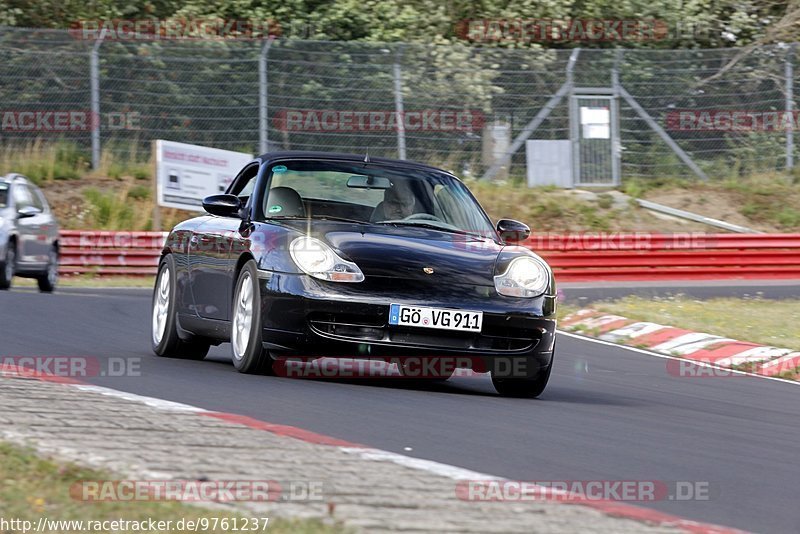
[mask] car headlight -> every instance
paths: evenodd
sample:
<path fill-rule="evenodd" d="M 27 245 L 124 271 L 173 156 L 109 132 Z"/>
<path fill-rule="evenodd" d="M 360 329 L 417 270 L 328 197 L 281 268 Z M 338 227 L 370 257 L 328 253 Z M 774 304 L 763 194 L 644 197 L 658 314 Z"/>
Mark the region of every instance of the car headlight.
<path fill-rule="evenodd" d="M 299 269 L 313 277 L 324 280 L 338 282 L 360 282 L 364 280 L 364 275 L 356 264 L 339 257 L 332 248 L 323 242 L 312 237 L 304 236 L 294 239 L 290 245 L 290 255 Z"/>
<path fill-rule="evenodd" d="M 530 256 L 522 256 L 512 260 L 504 273 L 494 277 L 495 287 L 499 294 L 508 296 L 530 298 L 540 296 L 547 290 L 550 279 L 550 271 L 544 262 Z"/>

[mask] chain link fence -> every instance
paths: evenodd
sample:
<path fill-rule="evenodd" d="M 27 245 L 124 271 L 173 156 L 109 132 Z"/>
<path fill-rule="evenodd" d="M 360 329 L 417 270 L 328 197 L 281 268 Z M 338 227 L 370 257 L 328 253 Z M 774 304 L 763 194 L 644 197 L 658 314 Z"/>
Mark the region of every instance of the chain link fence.
<path fill-rule="evenodd" d="M 750 49 L 679 50 L 579 50 L 480 48 L 475 47 L 280 40 L 170 41 L 91 41 L 78 39 L 67 31 L 0 28 L 0 147 L 8 151 L 29 143 L 70 143 L 97 162 L 101 152 L 121 159 L 147 161 L 153 139 L 165 139 L 253 153 L 286 149 L 354 152 L 424 161 L 467 176 L 482 177 L 495 165 L 514 178 L 525 176 L 525 146 L 513 147 L 526 139 L 580 141 L 570 110 L 570 95 L 612 95 L 618 109 L 616 150 L 621 179 L 667 177 L 729 177 L 786 170 L 794 165 L 793 119 L 796 52 L 794 46 L 772 46 Z M 71 114 L 90 118 L 85 126 Z"/>

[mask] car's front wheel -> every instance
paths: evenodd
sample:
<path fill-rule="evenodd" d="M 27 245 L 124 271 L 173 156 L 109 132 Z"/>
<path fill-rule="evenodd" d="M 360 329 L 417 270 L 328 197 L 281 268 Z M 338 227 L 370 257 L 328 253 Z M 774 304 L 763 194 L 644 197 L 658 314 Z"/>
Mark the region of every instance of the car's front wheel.
<path fill-rule="evenodd" d="M 13 241 L 10 240 L 6 248 L 6 254 L 1 264 L 0 262 L 0 290 L 5 290 L 10 288 L 15 271 L 16 257 L 16 249 Z"/>
<path fill-rule="evenodd" d="M 38 286 L 41 292 L 53 292 L 56 286 L 58 279 L 58 254 L 57 250 L 54 246 L 50 252 L 48 258 L 48 264 L 45 272 L 37 276 L 37 280 Z"/>
<path fill-rule="evenodd" d="M 531 376 L 504 376 L 500 375 L 494 371 L 491 373 L 492 383 L 499 394 L 503 396 L 529 398 L 535 398 L 542 394 L 548 383 L 552 368 L 553 363 L 552 358 L 550 364 L 546 367 L 539 370 Z M 520 374 L 528 374 L 527 369 L 531 366 L 539 366 L 532 358 L 523 358 L 520 363 L 526 365 Z"/>
<path fill-rule="evenodd" d="M 262 348 L 261 296 L 258 281 L 256 262 L 251 259 L 242 266 L 236 283 L 232 305 L 231 340 L 233 362 L 236 369 L 243 373 L 273 374 L 273 360 L 270 354 Z"/>
<path fill-rule="evenodd" d="M 153 351 L 158 355 L 166 357 L 201 360 L 207 355 L 210 347 L 209 343 L 201 339 L 184 340 L 179 337 L 176 312 L 176 287 L 175 262 L 170 254 L 161 259 L 152 300 L 151 338 Z"/>

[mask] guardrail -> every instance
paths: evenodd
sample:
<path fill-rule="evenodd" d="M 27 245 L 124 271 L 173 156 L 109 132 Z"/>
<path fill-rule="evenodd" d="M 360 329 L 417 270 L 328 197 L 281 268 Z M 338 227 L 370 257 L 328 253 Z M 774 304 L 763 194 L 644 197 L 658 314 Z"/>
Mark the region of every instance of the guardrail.
<path fill-rule="evenodd" d="M 60 275 L 91 274 L 102 276 L 155 276 L 158 262 L 167 232 L 124 232 L 102 231 L 61 231 L 60 236 L 60 258 L 59 271 Z"/>
<path fill-rule="evenodd" d="M 800 279 L 800 234 L 653 234 L 647 233 L 619 234 L 576 233 L 572 234 L 535 234 L 524 244 L 538 253 L 551 264 L 559 281 L 606 281 L 740 279 Z M 61 252 L 60 273 L 65 275 L 78 274 L 145 276 L 154 276 L 166 232 L 62 231 L 61 236 Z"/>

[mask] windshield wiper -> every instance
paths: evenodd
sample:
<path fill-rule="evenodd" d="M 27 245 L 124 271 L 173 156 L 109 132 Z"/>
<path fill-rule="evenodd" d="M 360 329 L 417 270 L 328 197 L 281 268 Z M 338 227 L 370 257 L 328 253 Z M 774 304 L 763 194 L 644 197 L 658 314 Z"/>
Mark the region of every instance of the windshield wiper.
<path fill-rule="evenodd" d="M 364 224 L 371 224 L 369 221 L 359 220 L 342 217 L 326 215 L 313 215 L 309 216 L 281 216 L 269 217 L 268 220 L 307 220 L 311 219 L 318 220 L 326 220 Z"/>
<path fill-rule="evenodd" d="M 459 229 L 446 226 L 440 226 L 436 224 L 427 222 L 405 221 L 399 220 L 397 221 L 385 221 L 379 222 L 376 224 L 414 227 L 419 227 L 437 230 L 445 232 L 473 237 L 483 239 L 487 238 L 487 236 L 483 236 L 475 233 L 466 231 Z"/>

